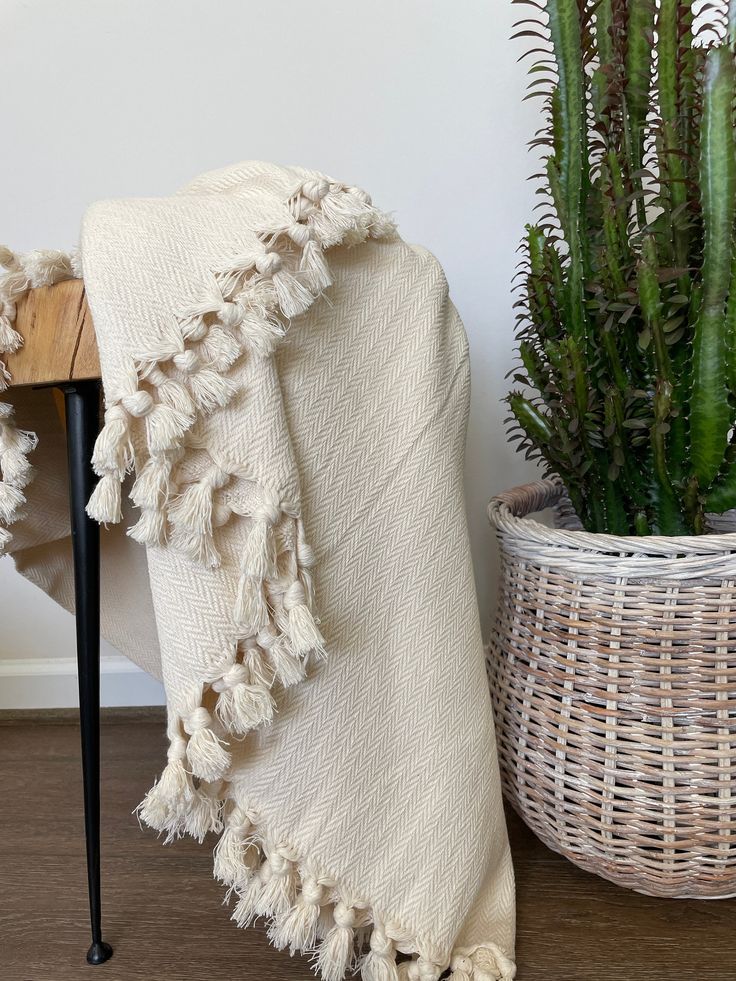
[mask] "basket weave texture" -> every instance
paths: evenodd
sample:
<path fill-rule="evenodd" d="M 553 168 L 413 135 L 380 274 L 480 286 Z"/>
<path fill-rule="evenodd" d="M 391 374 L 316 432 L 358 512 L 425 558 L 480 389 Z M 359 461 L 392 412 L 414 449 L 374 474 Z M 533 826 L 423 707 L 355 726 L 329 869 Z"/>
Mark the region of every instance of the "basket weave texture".
<path fill-rule="evenodd" d="M 542 525 L 526 516 L 552 506 L 571 524 L 560 483 L 543 479 L 493 498 L 488 514 L 498 536 L 502 560 L 497 619 L 491 639 L 488 661 L 505 795 L 525 821 L 546 844 L 583 868 L 634 890 L 656 896 L 718 898 L 736 895 L 736 533 L 691 537 L 616 537 Z"/>

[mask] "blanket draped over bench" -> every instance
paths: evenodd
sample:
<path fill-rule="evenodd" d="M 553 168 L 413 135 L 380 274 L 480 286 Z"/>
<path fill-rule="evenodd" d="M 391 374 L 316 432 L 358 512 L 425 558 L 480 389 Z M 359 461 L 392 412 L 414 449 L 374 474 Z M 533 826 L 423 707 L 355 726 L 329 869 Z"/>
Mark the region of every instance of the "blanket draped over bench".
<path fill-rule="evenodd" d="M 243 927 L 264 916 L 275 946 L 309 953 L 325 981 L 359 968 L 365 981 L 434 980 L 450 967 L 454 981 L 509 981 L 513 976 L 513 879 L 502 810 L 494 737 L 464 514 L 462 470 L 469 383 L 466 340 L 439 265 L 427 251 L 405 244 L 364 192 L 306 170 L 250 162 L 202 176 L 171 198 L 103 201 L 87 210 L 77 254 L 0 252 L 0 352 L 22 343 L 13 328 L 14 302 L 30 287 L 82 275 L 97 334 L 105 398 L 104 423 L 92 461 L 99 480 L 88 513 L 109 528 L 103 539 L 103 633 L 116 647 L 165 682 L 168 708 L 168 763 L 138 809 L 139 818 L 166 837 L 216 835 L 214 874 L 229 889 L 233 919 Z M 0 399 L 0 545 L 13 555 L 20 571 L 69 609 L 73 606 L 62 423 L 51 391 L 10 390 Z"/>

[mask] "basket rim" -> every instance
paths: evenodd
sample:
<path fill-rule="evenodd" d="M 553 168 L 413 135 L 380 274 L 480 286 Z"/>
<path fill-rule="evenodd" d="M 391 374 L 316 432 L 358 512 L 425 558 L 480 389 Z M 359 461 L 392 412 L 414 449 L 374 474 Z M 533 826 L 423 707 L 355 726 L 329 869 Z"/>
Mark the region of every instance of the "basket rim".
<path fill-rule="evenodd" d="M 487 512 L 490 523 L 502 538 L 544 547 L 614 556 L 682 558 L 689 556 L 722 556 L 726 554 L 736 554 L 736 532 L 693 536 L 621 536 L 577 530 L 548 527 L 529 516 L 559 504 L 566 488 L 560 477 L 548 477 L 517 486 L 493 497 L 488 503 Z"/>

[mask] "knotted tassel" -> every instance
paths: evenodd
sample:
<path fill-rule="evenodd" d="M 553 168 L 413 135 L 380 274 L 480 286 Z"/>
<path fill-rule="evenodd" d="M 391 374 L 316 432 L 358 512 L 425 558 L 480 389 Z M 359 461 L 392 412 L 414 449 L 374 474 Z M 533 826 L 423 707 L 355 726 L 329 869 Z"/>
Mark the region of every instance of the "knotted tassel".
<path fill-rule="evenodd" d="M 58 250 L 33 250 L 23 256 L 22 262 L 24 272 L 28 280 L 29 285 L 34 288 L 42 286 L 52 285 L 63 280 L 72 278 L 71 260 L 68 254 Z"/>
<path fill-rule="evenodd" d="M 300 267 L 314 292 L 319 293 L 333 284 L 333 280 L 321 246 L 316 240 L 310 239 L 304 248 L 300 262 Z"/>
<path fill-rule="evenodd" d="M 20 264 L 18 257 L 11 249 L 4 245 L 0 245 L 0 267 L 9 270 L 15 270 L 19 268 Z"/>
<path fill-rule="evenodd" d="M 239 325 L 243 316 L 243 308 L 239 302 L 234 301 L 224 301 L 220 303 L 215 311 L 219 322 L 223 327 L 232 329 Z"/>
<path fill-rule="evenodd" d="M 254 252 L 246 252 L 234 258 L 229 259 L 226 264 L 214 269 L 216 283 L 223 296 L 231 297 L 246 274 L 254 269 L 258 253 Z"/>
<path fill-rule="evenodd" d="M 146 795 L 136 810 L 140 819 L 151 828 L 160 832 L 174 833 L 183 818 L 187 803 L 193 793 L 190 776 L 186 771 L 182 758 L 170 758 L 160 777 Z"/>
<path fill-rule="evenodd" d="M 398 981 L 398 976 L 394 944 L 387 936 L 382 925 L 377 922 L 371 934 L 370 941 L 370 949 L 363 961 L 361 970 L 363 981 Z"/>
<path fill-rule="evenodd" d="M 188 418 L 190 427 L 194 422 L 196 413 L 193 401 L 187 389 L 179 382 L 171 378 L 155 363 L 150 363 L 141 370 L 141 377 L 155 388 L 158 402 L 167 405 L 182 416 Z"/>
<path fill-rule="evenodd" d="M 168 541 L 173 549 L 185 555 L 195 564 L 206 568 L 218 568 L 221 563 L 221 557 L 213 542 L 211 535 L 177 527 L 170 535 Z"/>
<path fill-rule="evenodd" d="M 25 497 L 21 490 L 6 481 L 0 481 L 0 520 L 5 524 L 9 524 L 18 518 L 18 511 L 25 502 Z"/>
<path fill-rule="evenodd" d="M 136 523 L 127 530 L 126 534 L 135 541 L 148 546 L 160 546 L 166 543 L 166 515 L 159 509 L 145 509 Z"/>
<path fill-rule="evenodd" d="M 17 488 L 25 487 L 31 480 L 33 473 L 33 468 L 26 455 L 35 449 L 38 441 L 35 434 L 13 429 L 9 426 L 0 424 L 0 468 L 2 472 L 3 480 Z"/>
<path fill-rule="evenodd" d="M 208 476 L 199 481 L 189 484 L 179 496 L 170 504 L 168 514 L 172 524 L 194 531 L 211 534 L 212 530 L 213 496 L 213 483 Z"/>
<path fill-rule="evenodd" d="M 186 750 L 185 740 L 178 735 L 171 742 L 168 754 L 168 762 L 160 778 L 149 791 L 136 809 L 139 819 L 155 830 L 166 834 L 166 842 L 187 832 L 202 841 L 208 831 L 218 831 L 221 827 L 217 802 L 202 791 L 194 787 L 191 777 L 184 765 Z"/>
<path fill-rule="evenodd" d="M 286 639 L 270 624 L 260 630 L 257 636 L 258 645 L 264 650 L 276 678 L 285 689 L 301 682 L 306 676 L 304 662 L 289 650 Z"/>
<path fill-rule="evenodd" d="M 342 902 L 338 902 L 335 907 L 333 915 L 335 924 L 320 945 L 316 961 L 317 969 L 324 981 L 342 981 L 352 963 L 354 954 L 354 936 L 355 914 L 354 910 Z"/>
<path fill-rule="evenodd" d="M 240 345 L 230 333 L 218 327 L 212 327 L 208 331 L 199 348 L 201 358 L 204 364 L 216 372 L 223 372 L 233 365 L 241 353 Z"/>
<path fill-rule="evenodd" d="M 236 663 L 218 680 L 213 683 L 213 689 L 220 693 L 214 710 L 223 725 L 228 731 L 242 735 L 261 725 L 270 723 L 273 718 L 275 703 L 267 687 L 262 684 L 254 683 L 250 672 L 244 664 Z"/>
<path fill-rule="evenodd" d="M 256 260 L 256 269 L 262 275 L 269 277 L 273 285 L 281 312 L 288 318 L 294 317 L 306 311 L 314 301 L 314 297 L 307 287 L 303 284 L 291 273 L 285 269 L 280 255 L 276 252 L 265 252 Z"/>
<path fill-rule="evenodd" d="M 239 628 L 247 635 L 255 635 L 270 622 L 269 612 L 261 580 L 246 574 L 242 574 L 239 580 L 234 613 L 234 619 Z"/>
<path fill-rule="evenodd" d="M 305 878 L 295 904 L 282 916 L 274 921 L 268 932 L 269 939 L 279 949 L 289 947 L 292 954 L 297 951 L 304 951 L 314 947 L 317 940 L 317 930 L 322 904 L 325 900 L 325 891 L 322 885 L 312 876 Z"/>
<path fill-rule="evenodd" d="M 213 782 L 223 778 L 230 767 L 231 758 L 224 745 L 211 728 L 212 718 L 206 708 L 199 706 L 184 721 L 184 727 L 189 736 L 186 749 L 186 755 L 194 775 L 205 781 Z"/>
<path fill-rule="evenodd" d="M 208 414 L 220 407 L 225 407 L 237 391 L 235 385 L 216 371 L 210 368 L 204 368 L 189 377 L 188 382 L 194 399 L 203 413 Z"/>
<path fill-rule="evenodd" d="M 250 351 L 260 357 L 268 357 L 273 351 L 277 343 L 283 338 L 285 331 L 284 326 L 276 317 L 269 315 L 265 309 L 261 310 L 246 308 L 239 327 L 243 341 Z"/>
<path fill-rule="evenodd" d="M 105 413 L 105 424 L 96 441 L 92 458 L 93 469 L 100 479 L 88 502 L 86 510 L 89 517 L 101 524 L 115 524 L 121 522 L 121 485 L 125 474 L 134 461 L 130 432 L 130 417 L 146 415 L 152 407 L 152 400 L 148 393 L 141 391 L 124 396 L 119 402 L 108 407 Z"/>
<path fill-rule="evenodd" d="M 208 833 L 218 834 L 222 831 L 221 810 L 220 804 L 216 797 L 207 794 L 202 786 L 194 790 L 195 798 L 193 804 L 189 809 L 184 820 L 184 831 L 201 844 Z"/>
<path fill-rule="evenodd" d="M 95 473 L 101 476 L 106 473 L 114 472 L 120 475 L 120 480 L 132 464 L 133 454 L 129 428 L 129 415 L 121 404 L 113 404 L 106 409 L 104 425 L 95 443 L 92 458 L 92 465 Z"/>
<path fill-rule="evenodd" d="M 7 547 L 12 540 L 12 535 L 4 528 L 0 527 L 0 557 L 4 554 Z"/>
<path fill-rule="evenodd" d="M 101 524 L 117 524 L 122 520 L 121 499 L 121 478 L 115 473 L 106 473 L 99 480 L 86 506 L 86 512 L 91 519 Z"/>
<path fill-rule="evenodd" d="M 169 506 L 168 515 L 174 529 L 171 539 L 172 548 L 184 553 L 197 563 L 210 567 L 217 567 L 220 563 L 220 557 L 213 540 L 213 495 L 227 484 L 231 476 L 225 471 L 214 467 L 198 481 L 187 486 L 180 496 Z"/>
<path fill-rule="evenodd" d="M 23 345 L 23 338 L 12 326 L 12 324 L 8 316 L 0 315 L 0 351 L 10 354 L 18 350 Z"/>
<path fill-rule="evenodd" d="M 506 957 L 500 949 L 494 945 L 481 945 L 475 948 L 467 949 L 459 948 L 455 954 L 459 957 L 463 955 L 467 967 L 468 960 L 472 966 L 472 981 L 513 981 L 516 971 L 514 963 Z M 422 962 L 420 958 L 420 967 Z"/>
<path fill-rule="evenodd" d="M 301 250 L 301 256 L 299 266 L 300 271 L 313 292 L 317 294 L 332 284 L 332 279 L 320 244 L 315 240 L 313 231 L 307 223 L 296 222 L 286 229 L 286 234 Z"/>
<path fill-rule="evenodd" d="M 297 580 L 285 591 L 283 599 L 284 607 L 288 614 L 289 635 L 290 645 L 293 653 L 300 657 L 312 652 L 323 659 L 326 655 L 323 638 L 318 629 L 310 610 L 306 604 L 307 600 L 304 588 L 301 581 Z"/>
<path fill-rule="evenodd" d="M 270 688 L 273 682 L 273 675 L 266 663 L 255 638 L 251 637 L 240 642 L 243 664 L 247 669 L 250 683 Z"/>
<path fill-rule="evenodd" d="M 165 452 L 176 447 L 186 432 L 192 427 L 192 415 L 164 402 L 158 402 L 146 418 L 146 427 L 148 448 L 153 455 Z"/>
<path fill-rule="evenodd" d="M 260 870 L 250 877 L 245 886 L 240 888 L 239 899 L 234 908 L 231 918 L 240 928 L 248 928 L 259 915 L 258 908 L 261 895 L 263 890 L 262 871 Z"/>
<path fill-rule="evenodd" d="M 474 970 L 472 961 L 469 956 L 455 956 L 451 959 L 451 970 L 450 981 L 474 981 Z"/>
<path fill-rule="evenodd" d="M 241 561 L 242 572 L 256 579 L 264 580 L 275 576 L 277 560 L 274 527 L 281 517 L 281 510 L 276 497 L 270 496 L 253 512 L 250 521 L 250 526 Z"/>
<path fill-rule="evenodd" d="M 354 227 L 357 220 L 365 216 L 368 207 L 359 197 L 344 190 L 334 187 L 320 199 L 319 204 L 320 212 L 331 224 L 335 228 L 347 231 Z"/>
<path fill-rule="evenodd" d="M 142 509 L 160 509 L 167 501 L 169 494 L 171 463 L 166 456 L 158 456 L 148 458 L 136 479 L 130 494 L 131 499 L 136 506 Z"/>
<path fill-rule="evenodd" d="M 214 877 L 228 886 L 245 887 L 252 872 L 246 864 L 246 853 L 249 847 L 248 838 L 254 829 L 245 812 L 239 806 L 235 806 L 228 817 L 226 826 L 214 850 Z"/>
<path fill-rule="evenodd" d="M 285 915 L 295 901 L 297 885 L 297 872 L 295 863 L 281 851 L 275 850 L 270 852 L 262 870 L 263 888 L 257 900 L 256 909 L 259 915 L 279 917 Z"/>

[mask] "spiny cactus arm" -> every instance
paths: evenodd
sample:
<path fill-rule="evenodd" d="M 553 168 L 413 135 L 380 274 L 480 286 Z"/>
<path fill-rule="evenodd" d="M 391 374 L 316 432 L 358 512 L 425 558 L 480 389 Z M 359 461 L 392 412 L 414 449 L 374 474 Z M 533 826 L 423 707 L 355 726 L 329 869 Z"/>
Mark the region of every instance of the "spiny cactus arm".
<path fill-rule="evenodd" d="M 691 533 L 694 529 L 688 525 L 677 493 L 672 483 L 668 467 L 667 438 L 671 426 L 673 385 L 667 380 L 661 377 L 657 383 L 654 399 L 654 418 L 650 433 L 655 480 L 652 489 L 652 501 L 654 509 L 657 533 L 665 535 L 679 535 Z"/>
<path fill-rule="evenodd" d="M 604 523 L 602 527 L 607 534 L 620 535 L 629 535 L 631 531 L 631 525 L 623 502 L 621 482 L 607 479 L 604 483 L 603 519 Z M 599 470 L 605 473 L 607 458 L 607 453 L 599 450 Z M 595 495 L 595 487 L 591 491 Z"/>
<path fill-rule="evenodd" d="M 573 336 L 569 335 L 561 341 L 560 347 L 567 364 L 568 382 L 572 384 L 577 421 L 585 439 L 585 424 L 590 402 L 589 381 L 585 359 L 579 345 Z"/>
<path fill-rule="evenodd" d="M 519 392 L 512 392 L 508 397 L 509 407 L 513 415 L 523 430 L 544 456 L 545 449 L 549 450 L 553 437 L 553 430 L 550 419 L 542 412 L 527 398 Z"/>
<path fill-rule="evenodd" d="M 634 443 L 636 439 L 636 428 L 647 425 L 635 419 L 625 420 L 624 401 L 621 391 L 614 386 L 610 386 L 606 393 L 605 405 L 606 427 L 605 435 L 614 434 L 623 453 L 620 469 L 620 476 L 624 491 L 632 505 L 634 530 L 636 534 L 650 534 L 647 510 L 651 503 L 646 485 L 646 469 L 639 466 Z"/>
<path fill-rule="evenodd" d="M 603 264 L 605 271 L 609 274 L 614 295 L 617 296 L 625 290 L 626 284 L 621 260 L 625 256 L 627 249 L 621 235 L 619 208 L 617 204 L 615 190 L 608 159 L 604 158 L 601 162 L 599 181 L 602 211 L 603 241 L 605 248 L 605 254 Z"/>
<path fill-rule="evenodd" d="M 649 234 L 643 237 L 641 254 L 637 269 L 639 300 L 643 319 L 652 336 L 654 353 L 656 375 L 671 383 L 671 362 L 663 326 L 661 295 L 657 272 L 659 265 L 655 240 L 653 235 Z"/>
<path fill-rule="evenodd" d="M 630 502 L 632 493 L 631 476 L 627 451 L 627 432 L 621 427 L 616 403 L 619 399 L 617 390 L 611 386 L 604 399 L 604 435 L 606 442 L 605 456 L 608 461 L 606 511 L 608 530 L 617 534 L 630 534 L 631 526 L 625 502 Z"/>
<path fill-rule="evenodd" d="M 660 0 L 657 22 L 657 82 L 661 123 L 662 153 L 660 159 L 660 181 L 667 194 L 669 207 L 666 211 L 670 230 L 673 263 L 680 268 L 687 267 L 689 242 L 685 209 L 687 201 L 687 192 L 679 131 L 681 122 L 679 105 L 678 74 L 679 34 L 681 0 Z M 686 285 L 687 277 L 684 275 L 680 288 Z"/>
<path fill-rule="evenodd" d="M 619 240 L 622 246 L 622 256 L 625 260 L 630 256 L 629 241 L 628 237 L 629 225 L 625 203 L 626 191 L 620 161 L 615 151 L 610 151 L 607 156 L 607 165 L 610 176 L 613 196 L 618 222 Z"/>
<path fill-rule="evenodd" d="M 579 10 L 577 0 L 548 0 L 549 30 L 558 67 L 559 80 L 557 88 L 560 112 L 554 120 L 555 131 L 555 165 L 559 174 L 560 190 L 560 209 L 558 216 L 569 251 L 567 278 L 569 329 L 573 337 L 584 347 L 586 339 L 586 325 L 583 288 L 584 283 L 583 246 L 581 224 L 584 211 L 583 205 L 584 171 L 587 176 L 587 162 L 585 158 L 585 92 L 583 76 Z"/>
<path fill-rule="evenodd" d="M 698 171 L 699 109 L 698 111 L 699 89 L 697 82 L 698 73 L 703 59 L 703 50 L 693 47 L 693 17 L 692 0 L 682 0 L 678 6 L 678 31 L 679 43 L 677 65 L 677 74 L 679 89 L 679 104 L 681 145 L 685 155 L 682 159 L 686 180 L 693 182 L 697 181 Z"/>
<path fill-rule="evenodd" d="M 519 346 L 519 355 L 528 384 L 537 390 L 546 402 L 548 397 L 548 389 L 551 379 L 549 367 L 533 344 L 528 341 L 522 341 Z"/>
<path fill-rule="evenodd" d="M 654 0 L 628 0 L 628 13 L 626 63 L 627 83 L 625 96 L 627 119 L 627 134 L 630 154 L 629 171 L 635 192 L 637 217 L 640 229 L 646 225 L 646 213 L 641 173 L 644 163 L 644 156 L 647 114 L 650 108 L 650 85 L 652 66 L 652 43 L 655 17 Z"/>
<path fill-rule="evenodd" d="M 554 288 L 547 265 L 547 240 L 544 231 L 536 226 L 527 226 L 526 247 L 529 263 L 529 274 L 527 280 L 527 287 L 530 309 L 534 317 L 540 339 L 544 340 L 556 334 L 557 323 L 554 309 L 550 298 Z"/>
<path fill-rule="evenodd" d="M 609 84 L 609 67 L 613 59 L 612 27 L 613 23 L 611 0 L 597 0 L 595 7 L 595 23 L 594 32 L 595 46 L 598 57 L 598 65 L 594 70 L 590 79 L 591 101 L 595 120 L 604 129 L 608 110 L 607 101 L 607 95 Z"/>
<path fill-rule="evenodd" d="M 655 241 L 653 235 L 647 235 L 642 242 L 642 253 L 637 272 L 640 305 L 643 319 L 652 336 L 655 374 L 657 378 L 653 407 L 654 411 L 650 432 L 654 477 L 654 485 L 651 493 L 657 529 L 661 534 L 672 535 L 682 534 L 688 531 L 668 467 L 668 439 L 673 415 L 679 415 L 679 408 L 675 403 L 675 391 L 672 381 L 672 367 L 663 325 L 661 293 L 657 275 L 658 263 Z"/>
<path fill-rule="evenodd" d="M 591 511 L 599 522 L 603 521 L 604 513 L 599 490 L 592 508 L 587 495 L 581 492 L 581 484 L 591 464 L 580 463 L 580 456 L 566 430 L 568 423 L 563 411 L 554 414 L 543 411 L 519 391 L 509 393 L 507 400 L 512 416 L 526 438 L 522 445 L 527 447 L 527 456 L 541 457 L 552 471 L 563 475 L 573 505 L 584 523 L 591 520 Z M 520 436 L 516 434 L 510 438 L 518 440 Z"/>
<path fill-rule="evenodd" d="M 604 66 L 610 65 L 613 59 L 613 45 L 612 38 L 613 16 L 611 0 L 599 0 L 595 9 L 595 33 L 596 45 L 600 64 Z"/>
<path fill-rule="evenodd" d="M 715 483 L 707 495 L 705 502 L 705 512 L 717 514 L 736 508 L 736 461 L 731 461 L 725 472 Z"/>
<path fill-rule="evenodd" d="M 726 301 L 732 262 L 732 242 L 736 188 L 736 145 L 734 139 L 734 59 L 730 47 L 724 46 L 708 49 L 703 87 L 703 114 L 701 136 L 701 203 L 705 236 L 702 266 L 702 301 L 693 336 L 693 368 L 690 404 L 691 468 L 701 491 L 705 491 L 717 475 L 723 461 L 734 416 L 728 398 L 727 346 L 725 317 Z"/>

